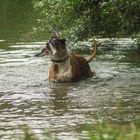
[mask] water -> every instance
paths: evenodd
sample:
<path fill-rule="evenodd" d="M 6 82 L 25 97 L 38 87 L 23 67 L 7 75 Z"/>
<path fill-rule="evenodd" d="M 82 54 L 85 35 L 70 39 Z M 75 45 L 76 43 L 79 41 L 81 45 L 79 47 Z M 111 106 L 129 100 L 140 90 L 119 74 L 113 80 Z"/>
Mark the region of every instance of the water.
<path fill-rule="evenodd" d="M 30 13 L 28 10 L 24 10 L 24 7 L 31 10 L 30 2 L 26 0 L 28 4 L 23 6 L 23 10 L 16 9 L 19 13 L 17 12 L 17 16 L 14 20 L 12 15 L 17 11 L 6 14 L 2 9 L 0 24 L 1 29 L 0 36 L 0 138 L 3 140 L 10 140 L 14 139 L 15 135 L 22 136 L 23 132 L 21 126 L 26 125 L 30 127 L 41 139 L 44 139 L 43 133 L 46 131 L 50 131 L 62 140 L 75 140 L 80 137 L 85 138 L 87 133 L 85 129 L 84 125 L 90 122 L 95 122 L 101 119 L 122 125 L 122 124 L 132 122 L 140 119 L 140 64 L 140 53 L 133 51 L 129 51 L 133 48 L 131 46 L 132 42 L 131 39 L 123 39 L 119 40 L 120 46 L 116 49 L 109 49 L 102 46 L 99 50 L 103 53 L 98 54 L 95 60 L 90 63 L 91 69 L 96 72 L 96 76 L 89 79 L 74 83 L 51 83 L 48 79 L 48 72 L 50 64 L 49 56 L 37 58 L 33 57 L 45 44 L 45 42 L 37 38 L 37 43 L 30 35 L 30 31 L 26 31 L 31 27 L 30 21 L 31 23 L 35 22 L 30 20 L 29 16 L 24 16 L 26 15 L 23 11 Z M 9 8 L 11 3 L 7 2 L 7 9 Z M 25 26 L 24 21 L 29 21 Z M 17 7 L 24 3 L 18 3 Z M 34 40 L 29 42 L 28 43 L 27 39 Z"/>
<path fill-rule="evenodd" d="M 90 63 L 91 69 L 95 71 L 97 75 L 92 78 L 75 83 L 52 83 L 48 81 L 48 70 L 51 63 L 48 56 L 39 58 L 35 58 L 34 56 L 45 44 L 45 42 L 24 42 L 9 44 L 3 41 L 1 44 L 5 43 L 9 49 L 1 49 L 0 52 L 0 119 L 0 136 L 4 139 L 12 139 L 14 134 L 21 134 L 20 126 L 25 124 L 32 128 L 34 132 L 40 136 L 43 132 L 43 129 L 49 130 L 56 134 L 58 138 L 64 139 L 76 139 L 78 136 L 82 138 L 85 134 L 83 125 L 89 122 L 96 121 L 100 118 L 118 123 L 127 123 L 139 119 L 140 111 L 139 112 L 140 104 L 140 59 L 140 55 L 136 53 L 129 56 L 120 54 L 109 53 L 97 55 L 96 60 Z M 118 103 L 119 105 L 119 112 L 118 109 Z"/>

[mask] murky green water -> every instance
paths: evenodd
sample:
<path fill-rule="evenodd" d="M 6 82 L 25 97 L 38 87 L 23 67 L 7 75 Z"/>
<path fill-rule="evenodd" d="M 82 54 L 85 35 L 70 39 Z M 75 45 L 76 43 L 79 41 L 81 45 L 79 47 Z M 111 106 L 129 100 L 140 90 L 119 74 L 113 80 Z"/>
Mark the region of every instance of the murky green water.
<path fill-rule="evenodd" d="M 29 42 L 13 41 L 9 38 L 9 33 L 4 35 L 1 32 L 0 37 L 0 138 L 3 140 L 8 139 L 12 140 L 15 134 L 22 134 L 20 127 L 25 124 L 29 126 L 35 133 L 43 139 L 42 133 L 44 129 L 52 131 L 52 133 L 56 134 L 58 138 L 65 140 L 69 139 L 74 140 L 80 137 L 85 137 L 86 133 L 83 126 L 86 123 L 96 121 L 101 118 L 105 120 L 111 120 L 116 123 L 126 123 L 140 119 L 140 54 L 133 52 L 126 53 L 126 49 L 120 52 L 119 49 L 112 51 L 107 51 L 104 53 L 98 55 L 95 61 L 90 62 L 91 69 L 96 72 L 96 76 L 92 78 L 76 83 L 53 83 L 49 82 L 47 77 L 50 64 L 51 63 L 48 57 L 37 58 L 33 57 L 45 44 L 42 40 L 39 42 Z M 127 48 L 130 39 L 126 39 L 122 44 Z M 0 26 L 4 25 L 3 32 L 8 31 L 5 25 L 1 23 Z M 15 28 L 9 28 L 10 31 L 15 31 Z"/>

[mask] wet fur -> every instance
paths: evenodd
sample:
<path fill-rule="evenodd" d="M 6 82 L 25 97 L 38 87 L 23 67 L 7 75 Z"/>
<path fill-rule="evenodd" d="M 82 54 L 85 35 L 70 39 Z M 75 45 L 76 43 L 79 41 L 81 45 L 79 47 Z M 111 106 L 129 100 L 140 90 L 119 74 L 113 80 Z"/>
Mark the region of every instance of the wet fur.
<path fill-rule="evenodd" d="M 61 39 L 60 37 L 54 36 L 56 37 L 52 37 L 46 44 L 46 49 L 44 49 L 45 54 L 47 51 L 49 55 L 52 62 L 52 64 L 49 71 L 49 80 L 53 81 L 64 82 L 72 82 L 91 77 L 94 75 L 92 72 L 88 63 L 94 59 L 96 54 L 97 46 L 98 46 L 96 41 L 94 39 L 92 46 L 94 51 L 93 52 L 91 56 L 87 59 L 79 55 L 77 55 L 68 51 L 66 46 L 65 39 Z"/>
<path fill-rule="evenodd" d="M 78 55 L 76 55 L 72 53 L 73 54 L 69 54 L 69 59 L 66 61 L 70 61 L 68 69 L 65 71 L 63 73 L 61 77 L 59 75 L 60 71 L 66 67 L 67 67 L 67 62 L 64 62 L 64 64 L 57 64 L 53 63 L 51 66 L 49 73 L 49 80 L 54 81 L 67 82 L 74 81 L 78 81 L 82 79 L 92 77 L 93 75 L 93 73 L 92 73 L 89 65 L 87 60 L 83 57 Z M 66 72 L 69 71 L 68 73 Z"/>
<path fill-rule="evenodd" d="M 101 44 L 97 44 L 97 41 L 93 40 L 92 48 L 93 46 L 93 52 L 89 58 L 87 59 L 79 55 L 77 55 L 71 52 L 69 52 L 66 46 L 66 39 L 64 38 L 60 38 L 59 34 L 56 31 L 53 36 L 51 38 L 46 44 L 46 47 L 42 49 L 41 53 L 36 54 L 35 56 L 43 56 L 47 54 L 50 56 L 50 60 L 52 61 L 52 64 L 49 71 L 49 80 L 53 81 L 64 82 L 70 82 L 79 81 L 79 80 L 92 77 L 95 73 L 92 72 L 90 68 L 89 63 L 91 61 L 95 58 L 97 50 L 97 47 Z"/>

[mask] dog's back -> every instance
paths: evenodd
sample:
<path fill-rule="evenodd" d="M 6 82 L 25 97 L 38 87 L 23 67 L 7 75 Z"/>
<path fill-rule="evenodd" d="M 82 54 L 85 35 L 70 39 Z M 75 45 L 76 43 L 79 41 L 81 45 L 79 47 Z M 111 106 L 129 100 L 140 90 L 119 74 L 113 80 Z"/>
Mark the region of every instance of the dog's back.
<path fill-rule="evenodd" d="M 71 53 L 70 57 L 72 68 L 73 77 L 72 75 L 72 81 L 78 81 L 82 79 L 92 77 L 93 75 L 93 73 L 92 73 L 89 65 L 87 60 L 83 57 L 78 55 L 72 54 Z"/>

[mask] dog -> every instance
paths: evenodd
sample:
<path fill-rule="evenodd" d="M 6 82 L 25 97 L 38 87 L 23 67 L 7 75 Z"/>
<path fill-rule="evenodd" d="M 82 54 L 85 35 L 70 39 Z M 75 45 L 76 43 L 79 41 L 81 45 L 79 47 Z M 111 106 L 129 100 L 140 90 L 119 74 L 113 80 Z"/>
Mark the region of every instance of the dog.
<path fill-rule="evenodd" d="M 91 71 L 89 64 L 95 57 L 96 56 L 97 48 L 100 45 L 96 43 L 98 42 L 94 40 L 92 45 L 93 49 L 93 52 L 90 58 L 86 59 L 86 58 L 68 51 L 67 47 L 66 46 L 66 39 L 64 38 L 60 38 L 60 37 L 56 35 L 52 37 L 51 38 L 46 44 L 46 47 L 42 49 L 41 53 L 39 54 L 49 54 L 50 59 L 52 62 L 49 72 L 49 79 L 50 81 L 67 82 L 75 82 L 83 79 L 92 77 L 95 73 Z"/>

